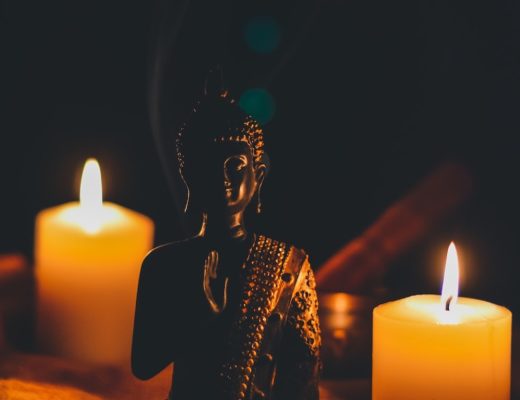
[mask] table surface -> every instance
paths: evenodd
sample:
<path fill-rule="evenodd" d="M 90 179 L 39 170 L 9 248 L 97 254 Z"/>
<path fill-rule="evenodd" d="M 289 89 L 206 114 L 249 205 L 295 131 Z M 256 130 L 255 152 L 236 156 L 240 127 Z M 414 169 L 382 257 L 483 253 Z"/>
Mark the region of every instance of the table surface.
<path fill-rule="evenodd" d="M 51 357 L 35 355 L 11 354 L 0 355 L 0 400 L 34 399 L 25 393 L 39 391 L 34 400 L 53 400 L 57 399 L 84 400 L 164 400 L 168 392 L 172 373 L 171 367 L 165 370 L 151 380 L 143 382 L 133 378 L 131 374 L 111 369 L 93 369 Z M 371 400 L 370 380 L 322 380 L 320 387 L 320 400 Z M 519 385 L 513 380 L 513 400 L 519 400 Z"/>
<path fill-rule="evenodd" d="M 371 400 L 370 389 L 370 380 L 355 380 L 333 381 L 323 380 L 320 386 L 320 400 Z"/>
<path fill-rule="evenodd" d="M 111 368 L 92 367 L 49 356 L 0 351 L 0 400 L 140 400 L 164 400 L 169 390 L 172 373 L 172 367 L 167 368 L 151 380 L 144 382 L 133 377 L 130 372 Z M 8 301 L 0 295 L 0 305 L 9 306 L 25 304 L 22 300 L 31 298 L 23 289 L 27 287 L 22 284 L 33 282 L 27 262 L 20 255 L 0 255 L 0 294 L 5 297 L 12 294 Z M 369 379 L 361 380 L 345 380 L 322 380 L 320 387 L 321 400 L 371 400 L 371 383 Z M 520 326 L 513 329 L 512 381 L 512 400 L 520 400 Z M 2 334 L 1 317 L 0 320 L 0 349 L 5 348 Z M 21 286 L 16 286 L 13 282 L 19 282 Z"/>
<path fill-rule="evenodd" d="M 133 377 L 129 371 L 123 371 L 111 368 L 94 368 L 53 357 L 41 355 L 13 353 L 0 353 L 0 400 L 32 399 L 37 400 L 101 400 L 164 400 L 168 392 L 172 374 L 172 367 L 167 368 L 151 380 L 144 382 Z M 320 386 L 320 394 L 321 400 L 370 400 L 370 380 L 323 380 Z M 513 346 L 512 362 L 512 400 L 520 400 L 520 346 Z M 513 344 L 520 343 L 520 329 L 515 329 L 513 337 Z M 41 390 L 36 397 L 26 394 L 37 390 Z"/>

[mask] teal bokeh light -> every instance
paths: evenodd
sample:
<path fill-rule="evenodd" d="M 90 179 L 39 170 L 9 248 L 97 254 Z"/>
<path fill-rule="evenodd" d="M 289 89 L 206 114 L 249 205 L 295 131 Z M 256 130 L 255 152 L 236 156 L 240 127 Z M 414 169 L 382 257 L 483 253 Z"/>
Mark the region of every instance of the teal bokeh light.
<path fill-rule="evenodd" d="M 267 90 L 260 88 L 252 88 L 244 91 L 239 100 L 239 104 L 242 109 L 262 124 L 265 124 L 271 120 L 275 114 L 275 100 Z"/>
<path fill-rule="evenodd" d="M 257 16 L 250 20 L 245 27 L 244 35 L 247 45 L 254 51 L 258 53 L 265 54 L 273 52 L 278 46 L 280 42 L 280 28 L 277 22 L 272 17 L 266 16 Z"/>

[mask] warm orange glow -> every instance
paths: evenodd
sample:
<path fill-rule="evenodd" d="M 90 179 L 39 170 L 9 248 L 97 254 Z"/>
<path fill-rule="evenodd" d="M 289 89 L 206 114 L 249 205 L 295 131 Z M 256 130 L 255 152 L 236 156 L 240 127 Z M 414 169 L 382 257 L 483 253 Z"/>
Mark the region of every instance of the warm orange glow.
<path fill-rule="evenodd" d="M 102 199 L 102 184 L 100 167 L 96 160 L 90 158 L 85 164 L 81 181 L 79 201 L 69 202 L 41 211 L 36 218 L 35 231 L 35 274 L 37 282 L 37 326 L 38 346 L 47 353 L 87 364 L 121 366 L 126 369 L 130 364 L 130 357 L 137 288 L 141 262 L 152 246 L 154 225 L 149 218 L 134 211 Z"/>
<path fill-rule="evenodd" d="M 464 400 L 490 399 L 497 400 L 510 400 L 511 354 L 511 312 L 504 308 L 481 300 L 460 297 L 455 308 L 450 311 L 440 310 L 440 295 L 417 295 L 380 305 L 374 309 L 372 396 L 372 400 L 414 400 L 421 399 Z"/>
<path fill-rule="evenodd" d="M 441 303 L 443 310 L 449 311 L 453 310 L 457 303 L 459 286 L 459 263 L 455 244 L 451 241 L 448 251 L 446 262 L 441 299 Z"/>
<path fill-rule="evenodd" d="M 452 242 L 448 250 L 442 291 L 442 295 L 417 295 L 379 305 L 373 311 L 372 400 L 411 400 L 422 399 L 467 400 L 483 399 L 510 400 L 512 313 L 505 308 L 480 300 L 462 297 L 458 298 L 459 267 L 456 247 Z"/>

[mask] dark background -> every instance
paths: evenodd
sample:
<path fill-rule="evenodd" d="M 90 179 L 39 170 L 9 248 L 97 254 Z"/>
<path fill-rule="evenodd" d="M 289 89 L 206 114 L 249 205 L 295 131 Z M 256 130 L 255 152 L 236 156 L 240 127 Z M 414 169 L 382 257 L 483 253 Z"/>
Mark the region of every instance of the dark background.
<path fill-rule="evenodd" d="M 440 291 L 444 254 L 451 239 L 456 240 L 465 262 L 466 279 L 460 293 L 501 303 L 518 310 L 516 270 L 520 265 L 519 242 L 519 139 L 520 3 L 514 1 L 464 2 L 361 0 L 316 1 L 253 1 L 227 5 L 222 2 L 194 2 L 186 14 L 179 41 L 164 45 L 171 59 L 164 88 L 179 87 L 170 106 L 175 117 L 165 131 L 174 133 L 176 120 L 188 111 L 199 94 L 205 71 L 215 62 L 223 60 L 231 89 L 237 98 L 248 87 L 266 88 L 276 101 L 276 113 L 264 129 L 273 167 L 264 189 L 264 213 L 259 225 L 262 230 L 307 249 L 316 268 L 334 252 L 369 226 L 378 216 L 442 162 L 449 160 L 465 164 L 476 180 L 472 197 L 390 267 L 387 284 L 395 295 Z M 150 67 L 153 63 L 158 36 L 170 37 L 181 3 L 158 8 L 152 1 L 69 1 L 5 0 L 1 3 L 0 212 L 0 251 L 20 251 L 31 257 L 34 218 L 38 210 L 78 198 L 80 169 L 88 156 L 99 158 L 104 178 L 105 198 L 151 216 L 157 224 L 156 244 L 183 238 L 181 225 L 155 145 L 149 110 Z M 254 16 L 272 17 L 279 27 L 280 45 L 269 54 L 256 54 L 244 42 L 244 29 Z"/>

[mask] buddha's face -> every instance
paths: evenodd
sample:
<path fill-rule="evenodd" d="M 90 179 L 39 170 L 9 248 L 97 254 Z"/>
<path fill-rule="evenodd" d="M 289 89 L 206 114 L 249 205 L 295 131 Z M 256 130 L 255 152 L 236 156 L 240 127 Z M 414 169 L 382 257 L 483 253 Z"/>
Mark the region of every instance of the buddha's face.
<path fill-rule="evenodd" d="M 250 203 L 256 192 L 262 184 L 265 173 L 265 165 L 255 165 L 251 150 L 247 144 L 242 142 L 219 142 L 209 144 L 186 160 L 187 182 L 190 192 L 190 200 L 200 206 L 204 212 L 208 213 L 210 219 L 219 219 L 242 213 Z"/>

